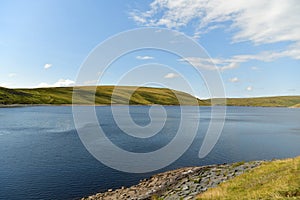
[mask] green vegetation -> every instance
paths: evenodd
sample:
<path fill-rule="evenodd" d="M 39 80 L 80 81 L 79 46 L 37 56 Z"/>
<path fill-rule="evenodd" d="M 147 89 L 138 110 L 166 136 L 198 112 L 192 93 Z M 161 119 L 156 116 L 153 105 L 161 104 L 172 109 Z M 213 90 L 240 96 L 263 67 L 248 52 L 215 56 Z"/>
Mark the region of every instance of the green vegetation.
<path fill-rule="evenodd" d="M 231 165 L 232 168 L 238 167 L 239 166 L 245 164 L 245 161 L 239 161 L 241 162 L 237 162 Z"/>
<path fill-rule="evenodd" d="M 260 166 L 233 179 L 227 182 L 221 183 L 217 188 L 212 188 L 208 190 L 202 194 L 198 195 L 197 199 L 202 200 L 215 200 L 222 199 L 226 200 L 255 199 L 300 199 L 300 157 L 291 159 L 279 160 L 264 163 Z"/>
<path fill-rule="evenodd" d="M 231 98 L 227 99 L 227 105 L 230 106 L 253 106 L 272 107 L 291 107 L 297 104 L 300 104 L 300 96 L 278 96 L 276 97 L 268 97 L 248 98 Z"/>
<path fill-rule="evenodd" d="M 290 107 L 292 108 L 300 108 L 300 103 L 292 106 Z"/>
<path fill-rule="evenodd" d="M 179 105 L 178 99 L 182 99 L 184 105 L 195 105 L 207 106 L 211 105 L 209 100 L 200 100 L 187 93 L 164 88 L 156 88 L 142 87 L 138 88 L 129 86 L 120 86 L 116 87 L 112 86 L 99 86 L 96 88 L 95 99 L 88 99 L 92 97 L 96 87 L 91 86 L 87 87 L 75 87 L 75 92 L 79 94 L 79 99 L 75 99 L 74 104 L 95 104 L 99 105 L 116 104 L 124 104 L 139 105 L 148 105 L 152 104 L 169 105 Z M 9 89 L 0 87 L 0 105 L 25 104 L 40 104 L 61 105 L 72 104 L 73 87 L 46 88 L 28 89 Z M 229 106 L 250 106 L 295 107 L 300 107 L 300 96 L 283 96 L 279 97 L 271 97 L 249 98 L 228 98 L 226 104 Z M 114 90 L 114 98 L 111 97 Z"/>
<path fill-rule="evenodd" d="M 163 198 L 156 196 L 158 195 L 153 195 L 151 198 L 151 200 L 163 200 Z"/>
<path fill-rule="evenodd" d="M 197 105 L 197 101 L 201 105 L 210 105 L 209 101 L 202 101 L 186 93 L 164 88 L 155 88 L 139 87 L 139 88 L 127 86 L 120 86 L 116 87 L 112 86 L 98 86 L 96 89 L 95 99 L 90 99 L 96 88 L 95 87 L 75 87 L 74 90 L 79 98 L 74 101 L 77 104 L 128 104 L 137 105 L 159 104 L 162 105 L 179 105 L 178 99 L 182 99 L 185 105 Z M 61 105 L 72 104 L 73 87 L 48 88 L 26 89 L 9 89 L 0 87 L 0 105 L 25 104 L 42 104 Z M 113 90 L 115 95 L 112 97 Z"/>

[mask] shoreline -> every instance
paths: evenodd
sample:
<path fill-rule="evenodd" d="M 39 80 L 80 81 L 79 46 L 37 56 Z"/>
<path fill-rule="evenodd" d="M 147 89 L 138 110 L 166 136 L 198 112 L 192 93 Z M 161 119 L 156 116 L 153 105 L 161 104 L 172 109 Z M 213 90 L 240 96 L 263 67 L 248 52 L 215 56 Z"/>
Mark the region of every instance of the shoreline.
<path fill-rule="evenodd" d="M 195 167 L 186 167 L 157 174 L 152 176 L 148 179 L 143 179 L 136 185 L 127 188 L 123 187 L 113 190 L 114 189 L 109 189 L 105 192 L 95 194 L 87 197 L 81 198 L 81 200 L 90 200 L 127 199 L 138 200 L 163 199 L 167 200 L 178 199 L 195 199 L 199 194 L 204 192 L 208 189 L 218 186 L 220 183 L 225 182 L 233 178 L 259 166 L 266 161 L 251 161 L 249 162 L 240 162 L 229 164 L 220 164 Z"/>

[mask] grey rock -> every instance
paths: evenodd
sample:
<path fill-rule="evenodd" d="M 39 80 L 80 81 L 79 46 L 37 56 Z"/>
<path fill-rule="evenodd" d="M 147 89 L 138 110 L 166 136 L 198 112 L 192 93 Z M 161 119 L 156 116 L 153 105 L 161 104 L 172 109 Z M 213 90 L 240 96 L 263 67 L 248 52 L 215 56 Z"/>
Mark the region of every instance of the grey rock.
<path fill-rule="evenodd" d="M 189 189 L 189 186 L 185 185 L 183 185 L 182 188 L 183 192 L 184 191 Z"/>
<path fill-rule="evenodd" d="M 104 199 L 102 200 L 111 199 L 138 199 L 143 200 L 150 199 L 152 195 L 156 195 L 162 197 L 167 200 L 179 199 L 182 198 L 187 199 L 192 199 L 196 197 L 199 193 L 204 192 L 209 188 L 214 187 L 223 182 L 234 177 L 243 173 L 248 170 L 260 165 L 263 162 L 253 162 L 249 163 L 245 163 L 234 168 L 232 164 L 214 165 L 202 167 L 190 167 L 171 171 L 155 175 L 148 179 L 143 179 L 136 185 L 129 188 L 122 187 L 116 190 L 109 189 L 106 193 L 99 193 L 95 195 L 85 198 L 86 199 Z"/>

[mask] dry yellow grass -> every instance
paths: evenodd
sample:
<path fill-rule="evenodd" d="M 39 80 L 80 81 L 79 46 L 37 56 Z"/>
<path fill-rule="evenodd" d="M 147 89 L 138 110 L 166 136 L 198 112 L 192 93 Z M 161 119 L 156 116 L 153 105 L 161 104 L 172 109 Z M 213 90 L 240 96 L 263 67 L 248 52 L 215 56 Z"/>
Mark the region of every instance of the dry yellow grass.
<path fill-rule="evenodd" d="M 296 158 L 267 162 L 258 167 L 227 182 L 220 184 L 218 187 L 209 189 L 204 193 L 198 195 L 196 199 L 203 200 L 214 200 L 223 199 L 227 200 L 256 199 L 300 199 L 300 157 Z"/>
<path fill-rule="evenodd" d="M 290 107 L 292 108 L 300 108 L 300 103 L 292 106 Z"/>

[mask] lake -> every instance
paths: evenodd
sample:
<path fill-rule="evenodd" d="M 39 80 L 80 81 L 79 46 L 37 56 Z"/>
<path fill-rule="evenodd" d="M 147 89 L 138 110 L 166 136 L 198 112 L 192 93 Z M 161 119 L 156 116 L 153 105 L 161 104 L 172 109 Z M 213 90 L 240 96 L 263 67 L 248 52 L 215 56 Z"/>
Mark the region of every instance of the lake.
<path fill-rule="evenodd" d="M 210 107 L 200 107 L 200 124 L 195 140 L 188 150 L 175 162 L 167 167 L 156 172 L 140 174 L 132 174 L 118 171 L 110 168 L 97 161 L 83 146 L 75 129 L 72 112 L 72 107 L 58 106 L 0 108 L 0 199 L 74 199 L 89 195 L 109 189 L 136 184 L 142 179 L 159 172 L 186 166 L 190 166 L 226 163 L 241 161 L 258 160 L 291 157 L 300 155 L 300 109 L 247 107 L 228 107 L 224 129 L 214 149 L 203 159 L 198 159 L 198 153 L 210 120 Z M 110 106 L 95 107 L 101 126 L 109 138 L 118 146 L 129 151 L 138 152 L 147 152 L 156 150 L 162 147 L 172 140 L 180 122 L 180 106 L 165 106 L 168 117 L 164 127 L 158 134 L 148 139 L 140 139 L 128 136 L 119 129 L 113 119 Z M 133 119 L 137 124 L 144 125 L 150 122 L 148 106 L 133 106 L 129 108 Z M 199 120 L 191 116 L 190 120 Z"/>

